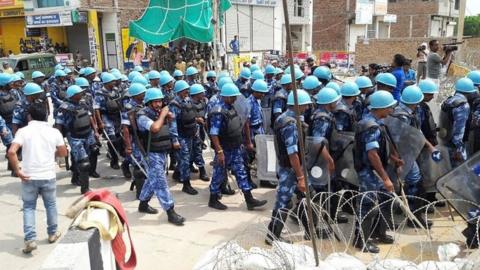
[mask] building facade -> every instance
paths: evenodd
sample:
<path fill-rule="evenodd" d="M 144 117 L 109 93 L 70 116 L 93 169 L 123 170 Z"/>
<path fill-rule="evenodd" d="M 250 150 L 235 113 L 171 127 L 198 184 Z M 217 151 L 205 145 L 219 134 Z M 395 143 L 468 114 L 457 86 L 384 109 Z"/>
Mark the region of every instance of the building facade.
<path fill-rule="evenodd" d="M 458 16 L 459 0 L 327 0 L 316 0 L 313 7 L 313 31 L 312 35 L 314 51 L 338 51 L 355 52 L 355 46 L 359 37 L 363 40 L 374 39 L 397 38 L 438 37 L 448 38 L 454 36 L 454 30 Z"/>

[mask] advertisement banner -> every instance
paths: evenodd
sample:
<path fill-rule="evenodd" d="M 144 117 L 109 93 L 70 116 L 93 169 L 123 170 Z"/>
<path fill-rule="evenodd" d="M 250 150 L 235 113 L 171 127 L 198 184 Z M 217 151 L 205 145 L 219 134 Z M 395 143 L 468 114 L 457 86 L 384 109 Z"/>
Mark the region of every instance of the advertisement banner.
<path fill-rule="evenodd" d="M 368 0 L 357 0 L 355 22 L 355 24 L 372 24 L 373 15 L 374 11 L 374 4 Z"/>
<path fill-rule="evenodd" d="M 374 7 L 374 15 L 386 15 L 388 12 L 388 1 L 386 0 L 375 0 Z"/>
<path fill-rule="evenodd" d="M 7 7 L 14 6 L 15 4 L 15 0 L 0 0 L 0 7 Z"/>
<path fill-rule="evenodd" d="M 349 56 L 348 52 L 340 51 L 333 51 L 329 52 L 321 52 L 320 55 L 320 65 L 325 64 L 330 63 L 328 64 L 333 64 L 337 67 L 341 67 L 344 68 L 348 67 L 349 60 Z"/>

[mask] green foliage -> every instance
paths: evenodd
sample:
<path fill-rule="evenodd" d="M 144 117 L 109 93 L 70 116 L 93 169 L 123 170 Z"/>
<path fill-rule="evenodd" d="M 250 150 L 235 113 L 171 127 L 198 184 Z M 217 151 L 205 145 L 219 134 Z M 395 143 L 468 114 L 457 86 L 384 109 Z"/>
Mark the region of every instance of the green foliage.
<path fill-rule="evenodd" d="M 469 16 L 465 17 L 464 28 L 464 35 L 467 36 L 471 36 L 480 37 L 480 15 L 476 15 L 478 16 Z"/>

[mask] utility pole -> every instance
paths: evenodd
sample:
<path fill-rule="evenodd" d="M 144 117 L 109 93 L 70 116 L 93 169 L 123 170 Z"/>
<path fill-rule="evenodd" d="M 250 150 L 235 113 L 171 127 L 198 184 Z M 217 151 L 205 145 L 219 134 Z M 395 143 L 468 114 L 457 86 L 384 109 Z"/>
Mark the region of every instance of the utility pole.
<path fill-rule="evenodd" d="M 466 0 L 460 0 L 459 7 L 459 16 L 457 28 L 457 42 L 463 42 L 464 26 L 465 15 L 466 5 Z M 459 44 L 460 48 L 459 53 L 457 53 L 457 55 L 459 59 L 457 60 L 463 61 L 464 55 L 463 48 L 464 48 L 463 44 Z"/>
<path fill-rule="evenodd" d="M 300 160 L 302 164 L 303 169 L 306 192 L 307 217 L 308 217 L 308 228 L 306 228 L 309 232 L 310 237 L 312 242 L 312 246 L 314 254 L 316 265 L 317 267 L 319 264 L 319 260 L 317 251 L 316 240 L 316 235 L 315 228 L 313 222 L 313 214 L 311 197 L 309 185 L 308 180 L 308 173 L 306 167 L 305 151 L 305 147 L 303 138 L 307 135 L 303 133 L 302 124 L 300 120 L 300 110 L 298 102 L 298 98 L 296 81 L 295 74 L 295 69 L 293 61 L 293 53 L 291 37 L 291 29 L 289 20 L 288 7 L 287 0 L 283 0 L 283 5 L 285 21 L 286 36 L 287 56 L 289 63 L 289 67 L 291 71 L 291 75 L 293 84 L 294 108 L 297 129 L 299 137 L 299 148 Z"/>
<path fill-rule="evenodd" d="M 213 47 L 214 53 L 213 51 L 214 57 L 214 65 L 215 71 L 219 72 L 219 66 L 218 64 L 221 58 L 220 59 L 219 52 L 219 46 L 221 46 L 220 42 L 219 27 L 220 22 L 219 17 L 219 4 L 218 0 L 213 0 L 212 2 L 213 8 L 212 6 L 213 12 L 213 17 L 215 22 L 214 25 L 214 32 Z"/>

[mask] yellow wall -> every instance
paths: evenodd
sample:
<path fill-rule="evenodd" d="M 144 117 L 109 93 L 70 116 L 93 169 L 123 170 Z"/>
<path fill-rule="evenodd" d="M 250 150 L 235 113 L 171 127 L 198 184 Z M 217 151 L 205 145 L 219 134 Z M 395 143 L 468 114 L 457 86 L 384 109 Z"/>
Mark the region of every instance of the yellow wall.
<path fill-rule="evenodd" d="M 24 17 L 19 17 L 15 18 L 6 18 L 0 19 L 0 47 L 3 48 L 4 52 L 8 54 L 8 50 L 12 50 L 13 54 L 17 54 L 20 52 L 19 47 L 19 42 L 20 38 L 25 38 L 25 31 L 24 33 L 25 24 Z"/>
<path fill-rule="evenodd" d="M 97 60 L 96 62 L 98 66 L 96 68 L 100 70 L 103 68 L 102 59 L 102 47 L 100 43 L 100 34 L 99 29 L 97 12 L 95 10 L 91 10 L 89 11 L 88 12 L 88 26 L 89 28 L 93 28 L 95 31 L 95 41 L 97 50 L 96 55 L 97 53 Z"/>
<path fill-rule="evenodd" d="M 66 33 L 65 27 L 48 27 L 47 30 L 48 37 L 53 40 L 52 41 L 52 42 L 54 46 L 56 42 L 57 43 L 60 45 L 63 43 L 68 46 L 67 42 Z"/>
<path fill-rule="evenodd" d="M 15 0 L 13 5 L 6 6 L 0 7 L 0 10 L 5 9 L 9 9 L 22 8 L 23 10 L 24 5 L 23 0 Z"/>

